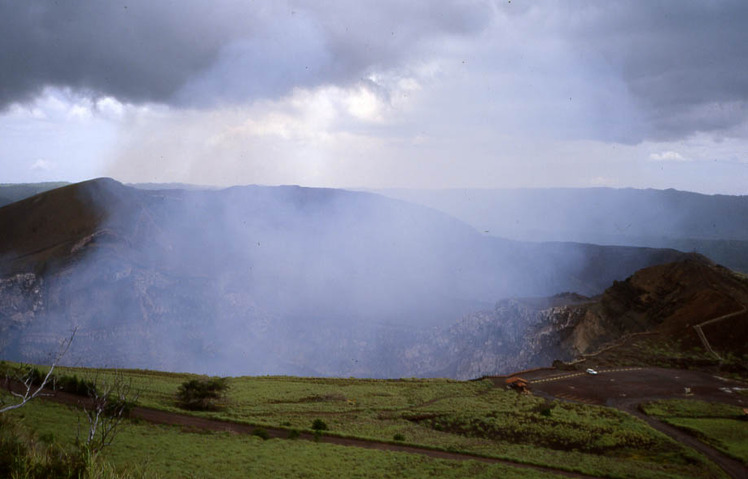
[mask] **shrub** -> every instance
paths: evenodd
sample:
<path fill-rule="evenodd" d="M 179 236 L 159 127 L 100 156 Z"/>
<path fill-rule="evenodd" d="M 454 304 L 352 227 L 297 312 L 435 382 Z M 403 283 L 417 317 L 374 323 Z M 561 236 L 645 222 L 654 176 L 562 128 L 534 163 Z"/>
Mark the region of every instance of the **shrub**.
<path fill-rule="evenodd" d="M 55 443 L 49 444 L 42 444 L 28 431 L 21 430 L 20 425 L 0 419 L 0 477 L 63 479 L 86 477 L 86 465 L 83 460 L 80 452 L 72 448 L 65 448 Z"/>
<path fill-rule="evenodd" d="M 41 371 L 38 367 L 29 367 L 24 370 L 23 376 L 24 380 L 29 379 L 31 384 L 35 386 L 39 386 L 43 383 L 46 373 Z"/>
<path fill-rule="evenodd" d="M 191 410 L 216 410 L 221 407 L 228 389 L 227 378 L 201 378 L 189 380 L 180 385 L 177 392 L 177 397 L 180 407 Z"/>
<path fill-rule="evenodd" d="M 75 375 L 64 375 L 54 381 L 57 389 L 73 394 L 83 396 L 87 396 L 96 391 L 96 386 L 93 381 L 80 378 Z"/>
<path fill-rule="evenodd" d="M 0 477 L 11 477 L 11 474 L 20 469 L 27 468 L 26 459 L 29 454 L 29 449 L 27 444 L 18 437 L 7 422 L 0 418 Z"/>
<path fill-rule="evenodd" d="M 318 418 L 313 421 L 312 425 L 312 429 L 316 431 L 321 431 L 328 430 L 328 427 L 326 423 L 322 420 Z"/>
<path fill-rule="evenodd" d="M 404 435 L 400 433 L 396 433 L 393 437 L 394 441 L 404 441 L 405 439 Z"/>
<path fill-rule="evenodd" d="M 259 437 L 264 440 L 266 440 L 270 438 L 268 431 L 263 428 L 259 427 L 258 427 L 253 430 L 251 434 L 255 436 Z"/>
<path fill-rule="evenodd" d="M 300 437 L 300 433 L 299 431 L 295 429 L 291 429 L 288 433 L 288 439 L 297 439 Z"/>

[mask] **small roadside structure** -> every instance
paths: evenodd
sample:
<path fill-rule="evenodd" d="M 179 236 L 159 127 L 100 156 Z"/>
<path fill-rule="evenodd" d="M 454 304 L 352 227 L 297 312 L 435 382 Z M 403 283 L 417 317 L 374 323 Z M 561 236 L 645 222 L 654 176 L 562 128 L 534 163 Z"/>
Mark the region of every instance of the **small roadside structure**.
<path fill-rule="evenodd" d="M 508 388 L 513 389 L 519 392 L 529 392 L 529 382 L 523 378 L 514 376 L 516 377 L 511 377 L 507 378 L 505 382 Z"/>

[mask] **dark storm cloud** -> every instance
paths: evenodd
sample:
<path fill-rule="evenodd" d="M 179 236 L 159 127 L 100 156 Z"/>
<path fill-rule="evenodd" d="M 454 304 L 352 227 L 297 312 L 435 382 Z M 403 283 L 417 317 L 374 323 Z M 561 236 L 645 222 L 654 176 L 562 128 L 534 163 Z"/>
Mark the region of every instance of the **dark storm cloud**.
<path fill-rule="evenodd" d="M 697 131 L 710 132 L 727 130 L 744 122 L 748 112 L 748 2 L 736 1 L 606 2 L 589 4 L 578 17 L 573 11 L 569 16 L 572 42 L 578 50 L 619 69 L 623 79 L 649 124 L 643 136 L 633 136 L 627 139 L 636 142 L 644 139 L 667 140 L 681 138 Z"/>
<path fill-rule="evenodd" d="M 478 2 L 460 2 L 436 8 L 429 2 L 373 2 L 369 5 L 355 2 L 252 2 L 226 0 L 218 2 L 137 0 L 124 2 L 23 2 L 0 0 L 0 108 L 31 99 L 47 86 L 70 88 L 96 95 L 112 95 L 123 101 L 137 102 L 152 101 L 172 104 L 209 105 L 281 94 L 294 87 L 357 80 L 370 69 L 396 66 L 405 58 L 423 51 L 435 36 L 466 34 L 484 27 L 488 17 L 486 4 Z"/>
<path fill-rule="evenodd" d="M 470 85 L 469 75 L 484 74 L 487 78 L 512 79 L 515 90 L 504 91 L 503 102 L 518 100 L 517 118 L 527 117 L 526 127 L 535 131 L 550 122 L 560 135 L 571 126 L 580 138 L 628 143 L 681 139 L 699 131 L 732 136 L 748 116 L 748 3 L 741 0 L 712 2 L 698 1 L 567 2 L 411 1 L 222 1 L 33 2 L 0 0 L 0 111 L 15 102 L 28 102 L 50 85 L 92 95 L 113 96 L 124 102 L 157 102 L 175 106 L 211 107 L 280 96 L 295 88 L 329 84 L 345 86 L 375 73 L 403 70 L 430 60 L 456 61 L 475 55 L 473 66 L 483 61 L 485 72 L 466 69 L 466 77 L 452 76 L 447 98 L 458 98 L 472 113 L 488 102 L 482 89 Z M 571 82 L 579 87 L 567 96 L 589 98 L 578 116 L 554 121 L 552 98 L 523 97 L 521 85 L 530 85 L 542 92 L 564 91 L 554 86 Z M 550 67 L 540 78 L 535 71 L 537 65 Z"/>
<path fill-rule="evenodd" d="M 186 76 L 209 65 L 221 43 L 218 34 L 198 22 L 183 23 L 181 16 L 170 15 L 170 4 L 155 2 L 147 8 L 145 3 L 130 2 L 126 5 L 112 2 L 15 2 L 10 0 L 0 3 L 0 70 L 2 77 L 0 84 L 0 105 L 26 100 L 47 86 L 58 86 L 84 90 L 139 102 L 166 99 L 184 82 Z M 190 15 L 208 14 L 194 8 Z"/>

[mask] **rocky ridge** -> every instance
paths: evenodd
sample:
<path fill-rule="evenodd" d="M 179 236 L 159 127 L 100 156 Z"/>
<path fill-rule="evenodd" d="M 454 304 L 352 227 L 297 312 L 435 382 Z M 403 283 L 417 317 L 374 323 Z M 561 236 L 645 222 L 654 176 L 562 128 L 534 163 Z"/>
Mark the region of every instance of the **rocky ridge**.
<path fill-rule="evenodd" d="M 0 208 L 0 355 L 6 359 L 43 362 L 58 340 L 79 328 L 68 358 L 76 365 L 164 369 L 216 374 L 292 374 L 329 376 L 394 377 L 424 375 L 463 377 L 542 360 L 540 352 L 534 354 L 527 327 L 546 324 L 549 316 L 565 322 L 560 306 L 585 300 L 572 295 L 557 298 L 541 308 L 529 300 L 508 300 L 495 312 L 470 314 L 501 297 L 540 296 L 571 290 L 589 295 L 643 267 L 684 257 L 678 251 L 556 243 L 520 243 L 483 236 L 462 223 L 433 210 L 365 193 L 293 187 L 239 187 L 216 191 L 136 190 L 106 178 L 55 189 Z M 468 340 L 471 327 L 483 331 Z"/>

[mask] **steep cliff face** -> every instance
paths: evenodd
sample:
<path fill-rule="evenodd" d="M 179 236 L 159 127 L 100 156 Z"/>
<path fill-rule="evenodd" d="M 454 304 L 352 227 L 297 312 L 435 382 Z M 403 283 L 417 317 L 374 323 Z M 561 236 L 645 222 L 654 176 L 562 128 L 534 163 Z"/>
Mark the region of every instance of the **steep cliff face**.
<path fill-rule="evenodd" d="M 573 358 L 573 352 L 563 346 L 564 334 L 581 322 L 581 317 L 587 314 L 587 305 L 592 299 L 580 295 L 567 293 L 548 298 L 510 299 L 500 301 L 490 310 L 468 314 L 453 326 L 436 331 L 404 350 L 402 361 L 411 367 L 413 375 L 436 376 L 444 375 L 461 379 L 468 379 L 493 374 L 501 374 L 533 367 L 549 365 L 556 359 L 568 360 Z"/>
<path fill-rule="evenodd" d="M 7 351 L 11 354 L 18 354 L 18 348 L 11 342 L 13 330 L 21 330 L 33 323 L 37 315 L 44 311 L 44 301 L 42 291 L 44 282 L 34 273 L 12 275 L 4 279 L 0 278 L 0 318 L 4 318 L 0 323 L 0 350 Z"/>

